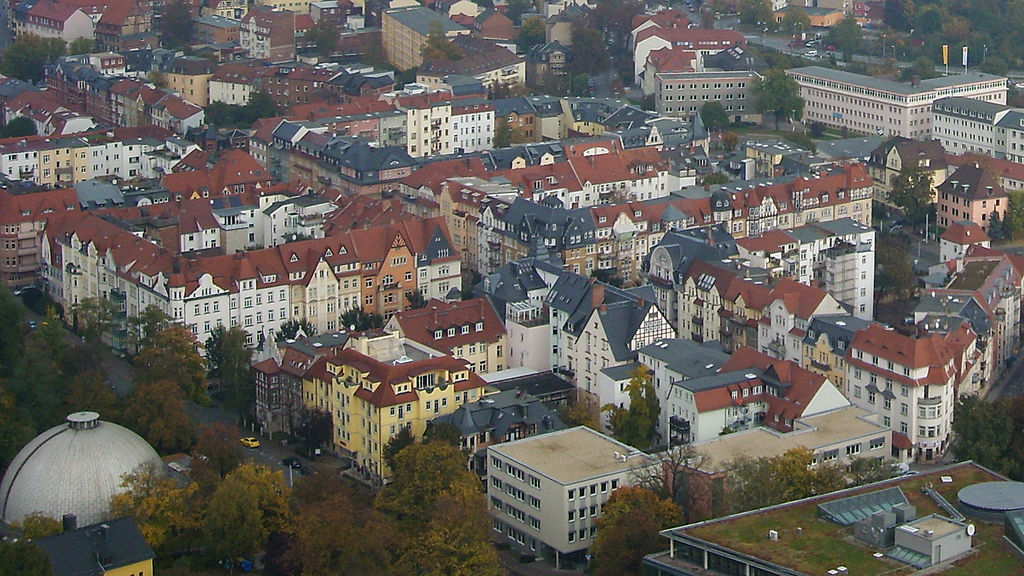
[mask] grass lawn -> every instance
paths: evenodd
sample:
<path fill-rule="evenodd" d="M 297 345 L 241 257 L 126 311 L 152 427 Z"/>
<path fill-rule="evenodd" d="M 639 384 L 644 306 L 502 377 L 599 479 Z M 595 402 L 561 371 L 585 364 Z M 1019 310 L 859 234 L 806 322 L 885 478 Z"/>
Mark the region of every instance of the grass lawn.
<path fill-rule="evenodd" d="M 873 556 L 874 549 L 855 540 L 852 527 L 843 527 L 817 516 L 817 505 L 827 500 L 821 499 L 787 506 L 702 525 L 686 530 L 689 535 L 808 574 L 822 574 L 840 565 L 848 567 L 851 574 L 870 576 L 911 574 L 916 570 L 905 564 L 886 558 L 878 559 Z M 943 573 L 962 576 L 1024 573 L 1019 560 L 1002 539 L 1003 528 L 1001 524 L 989 524 L 970 520 L 978 529 L 973 541 L 974 552 Z M 897 484 L 916 508 L 919 517 L 933 513 L 943 514 L 936 504 L 919 489 L 929 481 L 950 503 L 957 504 L 957 493 L 961 488 L 979 482 L 997 480 L 993 475 L 973 465 L 962 465 L 951 470 L 903 478 Z M 779 542 L 767 540 L 769 530 L 779 531 Z M 954 482 L 944 485 L 938 478 L 943 475 L 951 476 Z M 879 488 L 866 488 L 842 496 L 871 491 Z"/>

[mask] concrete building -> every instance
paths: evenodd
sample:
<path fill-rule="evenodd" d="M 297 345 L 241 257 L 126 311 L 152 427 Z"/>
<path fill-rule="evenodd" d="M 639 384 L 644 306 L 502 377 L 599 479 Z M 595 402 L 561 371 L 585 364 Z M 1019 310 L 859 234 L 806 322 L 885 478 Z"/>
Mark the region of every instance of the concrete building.
<path fill-rule="evenodd" d="M 597 533 L 596 521 L 602 514 L 604 504 L 615 490 L 634 482 L 634 469 L 654 464 L 649 456 L 586 427 L 578 427 L 487 447 L 487 490 L 494 533 L 519 550 L 552 559 L 558 568 L 563 561 L 582 562 Z"/>
<path fill-rule="evenodd" d="M 945 147 L 937 140 L 913 140 L 903 137 L 895 137 L 888 139 L 872 151 L 866 165 L 875 185 L 875 199 L 881 202 L 891 203 L 888 197 L 896 178 L 912 170 L 917 170 L 929 175 L 932 187 L 932 203 L 938 200 L 936 188 L 946 180 L 948 169 Z"/>
<path fill-rule="evenodd" d="M 760 113 L 756 111 L 752 94 L 753 89 L 760 77 L 759 73 L 752 71 L 707 71 L 696 73 L 663 72 L 656 74 L 654 80 L 655 109 L 659 114 L 676 117 L 688 117 L 698 112 L 706 102 L 717 102 L 722 105 L 730 119 L 738 122 L 750 120 L 753 116 L 760 117 Z"/>
<path fill-rule="evenodd" d="M 985 248 L 991 248 L 991 240 L 979 224 L 969 221 L 963 220 L 953 222 L 947 227 L 940 237 L 940 246 L 939 259 L 942 263 L 963 258 L 970 246 L 979 245 Z"/>
<path fill-rule="evenodd" d="M 434 11 L 424 7 L 412 7 L 386 11 L 382 16 L 381 25 L 381 40 L 385 55 L 392 64 L 401 70 L 418 67 L 423 61 L 421 51 L 431 31 L 437 26 L 447 38 L 470 33 L 469 29 L 457 24 L 448 18 Z"/>
<path fill-rule="evenodd" d="M 951 97 L 936 100 L 933 105 L 933 124 L 932 137 L 940 142 L 944 149 L 953 154 L 963 154 L 969 152 L 974 152 L 997 158 L 1006 158 L 1013 156 L 1019 159 L 1024 155 L 1024 110 L 1013 108 L 1003 104 L 961 97 Z"/>
<path fill-rule="evenodd" d="M 937 226 L 947 227 L 956 222 L 965 220 L 976 223 L 987 233 L 994 214 L 1003 220 L 1010 203 L 1008 195 L 1001 185 L 998 178 L 987 171 L 978 163 L 960 165 L 942 184 L 937 187 L 938 197 L 936 212 Z"/>
<path fill-rule="evenodd" d="M 908 83 L 880 79 L 858 74 L 816 66 L 786 70 L 800 85 L 800 94 L 805 103 L 803 121 L 808 122 L 819 122 L 831 128 L 848 130 L 856 133 L 901 136 L 913 139 L 926 139 L 932 135 L 932 105 L 936 100 L 955 95 L 1005 105 L 1007 89 L 1005 78 L 977 72 L 915 81 Z"/>

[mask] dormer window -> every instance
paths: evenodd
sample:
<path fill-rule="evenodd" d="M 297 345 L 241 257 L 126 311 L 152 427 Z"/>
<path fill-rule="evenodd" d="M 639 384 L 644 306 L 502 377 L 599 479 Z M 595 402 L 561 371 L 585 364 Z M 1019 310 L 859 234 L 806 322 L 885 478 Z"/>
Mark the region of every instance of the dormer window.
<path fill-rule="evenodd" d="M 443 336 L 443 330 L 435 330 L 434 333 L 434 338 L 437 339 L 441 339 Z"/>
<path fill-rule="evenodd" d="M 468 334 L 470 331 L 470 327 L 468 324 L 466 325 L 461 326 L 461 334 Z"/>
<path fill-rule="evenodd" d="M 447 334 L 450 338 L 451 337 L 455 336 L 455 329 L 454 327 L 450 327 L 449 329 L 448 327 Z"/>
<path fill-rule="evenodd" d="M 483 329 L 484 325 L 482 321 L 481 322 L 477 322 L 475 327 L 475 331 L 479 332 L 484 330 Z"/>

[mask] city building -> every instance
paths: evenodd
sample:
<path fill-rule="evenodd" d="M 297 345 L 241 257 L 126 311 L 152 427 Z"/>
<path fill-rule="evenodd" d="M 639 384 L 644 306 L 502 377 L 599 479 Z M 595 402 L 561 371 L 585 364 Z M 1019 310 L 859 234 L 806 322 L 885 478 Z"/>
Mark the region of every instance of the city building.
<path fill-rule="evenodd" d="M 470 30 L 454 22 L 445 16 L 425 7 L 413 7 L 385 11 L 381 18 L 381 39 L 385 55 L 390 62 L 401 71 L 417 67 L 423 63 L 421 51 L 426 42 L 428 36 L 435 27 L 440 27 L 440 31 L 448 38 L 470 33 Z"/>
<path fill-rule="evenodd" d="M 467 300 L 447 302 L 435 299 L 427 301 L 423 307 L 395 313 L 384 327 L 385 331 L 410 339 L 468 362 L 472 370 L 479 373 L 501 371 L 508 367 L 506 334 L 500 319 L 489 301 L 483 296 Z"/>
<path fill-rule="evenodd" d="M 482 397 L 485 382 L 462 361 L 404 338 L 384 333 L 371 333 L 351 334 L 348 347 L 336 354 L 319 358 L 307 370 L 303 378 L 303 401 L 305 406 L 325 410 L 332 414 L 334 435 L 331 446 L 335 452 L 349 456 L 378 482 L 386 480 L 390 473 L 383 456 L 386 443 L 404 427 L 415 437 L 422 437 L 428 422 L 440 416 L 451 413 L 460 406 L 477 401 Z"/>
<path fill-rule="evenodd" d="M 1009 197 L 997 178 L 978 163 L 959 165 L 937 189 L 938 196 L 936 210 L 937 226 L 947 227 L 956 222 L 965 220 L 976 223 L 987 233 L 992 220 L 996 215 L 1000 220 L 1004 219 L 1009 205 Z"/>
<path fill-rule="evenodd" d="M 953 154 L 961 154 L 973 152 L 996 158 L 1004 158 L 1019 162 L 1024 156 L 1024 133 L 1022 129 L 1024 118 L 1024 110 L 997 103 L 961 97 L 950 97 L 934 101 L 933 107 L 933 127 L 932 136 L 948 151 Z"/>
<path fill-rule="evenodd" d="M 1006 78 L 978 72 L 945 76 L 923 80 L 913 80 L 908 83 L 882 79 L 818 66 L 809 66 L 785 71 L 800 85 L 800 95 L 805 102 L 803 120 L 807 122 L 817 122 L 838 130 L 847 130 L 855 133 L 900 136 L 916 140 L 929 138 L 932 134 L 932 109 L 934 101 L 954 95 L 1005 105 L 1007 89 Z"/>
<path fill-rule="evenodd" d="M 295 59 L 296 52 L 295 33 L 296 13 L 289 11 L 274 11 L 264 8 L 253 8 L 242 17 L 239 35 L 239 45 L 248 52 L 249 57 L 273 63 L 289 62 Z M 211 93 L 211 102 L 215 100 Z"/>
<path fill-rule="evenodd" d="M 867 165 L 868 171 L 875 184 L 875 199 L 881 202 L 892 203 L 888 197 L 897 178 L 914 170 L 920 171 L 929 177 L 932 187 L 932 203 L 938 200 L 937 187 L 945 181 L 948 173 L 948 165 L 946 159 L 946 150 L 939 140 L 913 140 L 903 137 L 894 137 L 887 140 L 872 151 Z M 969 102 L 981 102 L 973 100 Z"/>
<path fill-rule="evenodd" d="M 884 425 L 893 428 L 893 454 L 903 460 L 934 460 L 942 457 L 949 445 L 956 392 L 964 382 L 969 383 L 980 367 L 973 362 L 977 355 L 977 338 L 967 321 L 961 321 L 956 329 L 944 334 L 931 333 L 917 337 L 904 335 L 874 323 L 858 333 L 850 346 L 847 358 L 846 397 L 855 405 L 880 414 Z"/>
<path fill-rule="evenodd" d="M 978 245 L 987 248 L 991 247 L 991 239 L 978 224 L 967 220 L 951 222 L 943 232 L 940 237 L 939 261 L 943 263 L 962 258 L 971 246 Z"/>
<path fill-rule="evenodd" d="M 587 427 L 577 427 L 487 447 L 487 491 L 494 532 L 518 550 L 552 559 L 558 568 L 562 562 L 582 562 L 597 533 L 596 521 L 601 517 L 604 505 L 615 489 L 633 484 L 636 469 L 656 464 L 649 456 Z"/>
<path fill-rule="evenodd" d="M 63 519 L 64 528 L 62 533 L 35 539 L 34 543 L 45 552 L 49 558 L 53 576 L 75 576 L 98 573 L 111 576 L 132 575 L 149 576 L 154 574 L 153 562 L 155 555 L 135 520 L 128 516 L 77 528 L 74 515 Z"/>

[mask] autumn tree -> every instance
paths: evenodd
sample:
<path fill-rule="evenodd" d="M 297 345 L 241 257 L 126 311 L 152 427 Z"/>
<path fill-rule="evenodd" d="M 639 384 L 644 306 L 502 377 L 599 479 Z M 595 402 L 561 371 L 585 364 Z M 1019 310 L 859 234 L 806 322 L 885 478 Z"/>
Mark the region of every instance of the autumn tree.
<path fill-rule="evenodd" d="M 128 399 L 123 417 L 127 426 L 142 436 L 162 454 L 178 452 L 188 449 L 192 442 L 193 425 L 185 409 L 184 398 L 180 388 L 173 380 L 154 380 L 139 383 Z"/>
<path fill-rule="evenodd" d="M 164 556 L 187 550 L 196 539 L 200 527 L 201 509 L 197 485 L 191 482 L 183 483 L 159 473 L 152 469 L 145 469 L 126 476 L 122 479 L 122 487 L 126 490 L 112 498 L 111 507 L 113 517 L 130 516 L 136 520 L 143 535 L 159 556 Z"/>
<path fill-rule="evenodd" d="M 895 294 L 896 298 L 909 298 L 916 287 L 916 277 L 907 253 L 907 247 L 905 243 L 901 243 L 890 238 L 891 242 L 878 242 L 876 250 L 876 265 L 882 270 L 877 276 L 876 285 Z"/>
<path fill-rule="evenodd" d="M 192 450 L 194 457 L 192 466 L 194 475 L 200 469 L 207 470 L 219 480 L 225 477 L 242 463 L 243 457 L 241 446 L 238 440 L 242 434 L 237 427 L 226 422 L 219 421 L 211 423 L 200 424 L 197 441 Z"/>
<path fill-rule="evenodd" d="M 741 22 L 750 26 L 766 26 L 773 22 L 772 17 L 772 3 L 768 0 L 740 0 L 738 6 L 739 14 L 739 18 Z M 760 33 L 761 29 L 756 31 Z"/>
<path fill-rule="evenodd" d="M 14 542 L 0 542 L 0 573 L 22 576 L 53 576 L 53 571 L 49 557 L 43 549 L 33 543 L 26 540 L 21 540 Z"/>
<path fill-rule="evenodd" d="M 585 426 L 593 430 L 600 431 L 600 424 L 599 417 L 596 415 L 584 405 L 579 403 L 562 411 L 560 415 L 563 421 L 568 427 Z"/>
<path fill-rule="evenodd" d="M 61 521 L 47 516 L 40 512 L 36 512 L 25 517 L 20 524 L 21 532 L 21 536 L 26 539 L 33 540 L 61 533 L 63 528 Z"/>
<path fill-rule="evenodd" d="M 842 53 L 844 62 L 848 62 L 852 60 L 852 56 L 860 50 L 862 39 L 862 28 L 851 14 L 845 18 L 839 23 L 831 28 L 828 38 L 830 44 L 834 45 Z"/>
<path fill-rule="evenodd" d="M 755 108 L 762 114 L 771 113 L 775 120 L 775 129 L 778 130 L 780 120 L 790 121 L 799 119 L 803 115 L 804 102 L 800 95 L 799 86 L 793 78 L 786 74 L 782 68 L 772 68 L 754 85 Z"/>
<path fill-rule="evenodd" d="M 649 490 L 636 486 L 620 488 L 614 491 L 602 509 L 602 516 L 597 519 L 597 533 L 592 550 L 594 556 L 592 573 L 596 576 L 640 576 L 643 556 L 664 549 L 668 542 L 658 534 L 661 530 L 681 524 L 683 517 L 682 512 L 678 505 L 670 499 L 661 497 Z"/>
<path fill-rule="evenodd" d="M 205 401 L 205 387 L 206 363 L 199 351 L 199 345 L 192 331 L 180 324 L 172 324 L 154 335 L 151 343 L 140 350 L 136 363 L 138 380 L 143 383 L 161 380 L 170 380 L 177 384 L 187 399 L 201 402 Z"/>
<path fill-rule="evenodd" d="M 258 464 L 246 463 L 230 473 L 219 486 L 205 509 L 203 520 L 203 534 L 208 554 L 216 560 L 250 555 L 263 547 L 272 533 L 286 529 L 290 518 L 289 503 L 290 492 L 280 470 L 273 470 Z"/>
<path fill-rule="evenodd" d="M 423 442 L 442 442 L 457 448 L 461 448 L 462 434 L 459 428 L 450 422 L 431 422 L 427 424 L 423 437 Z"/>
<path fill-rule="evenodd" d="M 377 509 L 407 527 L 422 528 L 428 524 L 435 510 L 435 506 L 439 498 L 461 487 L 479 491 L 480 484 L 474 473 L 467 468 L 465 457 L 459 449 L 440 442 L 412 444 L 397 454 L 389 483 L 382 489 L 375 503 Z"/>
<path fill-rule="evenodd" d="M 884 458 L 864 457 L 854 457 L 850 461 L 846 468 L 849 484 L 853 487 L 885 480 L 894 476 L 893 461 Z"/>
<path fill-rule="evenodd" d="M 729 152 L 733 151 L 737 147 L 739 143 L 739 137 L 736 133 L 732 132 L 727 132 L 722 135 L 721 142 L 724 149 Z"/>
<path fill-rule="evenodd" d="M 809 449 L 801 447 L 788 450 L 783 454 L 771 457 L 752 458 L 743 456 L 733 460 L 729 473 L 728 499 L 734 512 L 738 512 L 755 509 L 835 491 L 846 486 L 844 472 L 836 466 L 820 463 L 812 467 L 814 453 Z"/>
<path fill-rule="evenodd" d="M 460 484 L 438 497 L 434 504 L 434 508 L 425 530 L 417 531 L 405 548 L 399 562 L 404 574 L 420 574 L 424 576 L 499 576 L 505 573 L 498 560 L 498 555 L 489 535 L 490 523 L 486 499 L 477 486 Z"/>
<path fill-rule="evenodd" d="M 437 59 L 455 61 L 462 59 L 463 55 L 460 49 L 446 36 L 444 31 L 439 23 L 432 23 L 425 42 L 421 50 L 422 60 Z"/>
<path fill-rule="evenodd" d="M 77 375 L 71 379 L 64 399 L 62 411 L 68 414 L 85 410 L 97 412 L 107 420 L 117 421 L 121 412 L 120 402 L 116 394 L 111 388 L 107 380 L 107 376 L 101 368 L 92 368 Z"/>
<path fill-rule="evenodd" d="M 96 52 L 96 43 L 94 39 L 85 37 L 80 37 L 73 40 L 68 44 L 67 49 L 68 54 L 75 55 L 88 54 Z"/>
<path fill-rule="evenodd" d="M 525 19 L 519 29 L 517 40 L 517 45 L 524 53 L 529 51 L 532 47 L 546 42 L 546 27 L 542 18 L 536 16 Z"/>
<path fill-rule="evenodd" d="M 660 410 L 660 404 L 653 382 L 653 377 L 646 366 L 640 364 L 631 373 L 630 381 L 626 388 L 630 401 L 629 407 L 616 406 L 611 404 L 603 406 L 602 411 L 608 413 L 609 427 L 613 435 L 617 440 L 641 450 L 646 450 L 651 446 L 655 436 Z"/>
<path fill-rule="evenodd" d="M 317 576 L 327 574 L 359 576 L 366 574 L 378 574 L 385 575 L 395 573 L 395 556 L 400 548 L 398 534 L 386 519 L 371 507 L 361 504 L 350 489 L 342 487 L 323 500 L 308 503 L 297 508 L 296 520 L 289 529 L 291 545 L 285 555 L 286 563 L 292 573 L 302 576 Z"/>
<path fill-rule="evenodd" d="M 572 75 L 591 75 L 598 74 L 608 71 L 610 64 L 610 58 L 601 31 L 582 20 L 577 20 L 571 27 L 573 58 L 566 64 L 566 71 Z"/>
<path fill-rule="evenodd" d="M 24 344 L 25 314 L 25 309 L 9 289 L 5 286 L 0 286 L 0 378 L 13 374 L 16 367 L 23 355 Z"/>
<path fill-rule="evenodd" d="M 59 38 L 45 38 L 32 34 L 19 34 L 16 40 L 7 47 L 3 54 L 3 58 L 0 64 L 0 71 L 5 75 L 31 82 L 39 82 L 42 78 L 45 65 L 56 63 L 57 59 L 65 54 L 65 42 Z"/>

